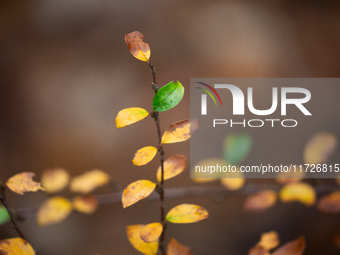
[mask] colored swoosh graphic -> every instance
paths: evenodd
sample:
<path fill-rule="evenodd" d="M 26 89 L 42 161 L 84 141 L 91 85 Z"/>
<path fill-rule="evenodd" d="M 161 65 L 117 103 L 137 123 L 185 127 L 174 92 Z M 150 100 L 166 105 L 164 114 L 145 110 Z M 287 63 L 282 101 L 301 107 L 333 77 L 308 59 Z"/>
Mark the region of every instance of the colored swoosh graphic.
<path fill-rule="evenodd" d="M 216 107 L 217 105 L 216 101 L 211 93 L 207 90 L 203 88 L 197 87 L 197 88 L 202 90 L 206 92 L 206 93 L 210 95 L 213 100 L 215 104 Z"/>
<path fill-rule="evenodd" d="M 213 91 L 215 93 L 219 100 L 222 107 L 222 102 L 219 95 L 215 89 L 211 86 L 207 84 L 200 82 L 196 82 L 207 87 Z M 210 94 L 209 92 L 210 96 L 213 96 Z M 215 103 L 216 105 L 216 102 Z"/>

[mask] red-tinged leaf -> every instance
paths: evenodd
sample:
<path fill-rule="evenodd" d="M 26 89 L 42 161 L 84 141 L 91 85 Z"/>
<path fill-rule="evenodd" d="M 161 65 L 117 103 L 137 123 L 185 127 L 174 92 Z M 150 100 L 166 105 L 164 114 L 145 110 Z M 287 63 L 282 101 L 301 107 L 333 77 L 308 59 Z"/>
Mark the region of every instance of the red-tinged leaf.
<path fill-rule="evenodd" d="M 277 195 L 275 191 L 273 190 L 264 190 L 255 194 L 248 196 L 245 202 L 244 207 L 246 210 L 253 211 L 262 211 L 267 209 L 271 207 L 276 203 L 277 199 Z"/>
<path fill-rule="evenodd" d="M 252 247 L 249 251 L 248 255 L 270 255 L 270 253 L 264 248 L 260 246 L 254 246 L 256 247 Z"/>
<path fill-rule="evenodd" d="M 148 196 L 152 193 L 156 186 L 156 184 L 148 180 L 139 180 L 137 181 L 132 183 L 127 186 L 124 190 L 122 196 L 122 200 L 123 208 L 129 207 L 130 206 L 142 199 L 143 199 Z"/>
<path fill-rule="evenodd" d="M 125 35 L 125 41 L 131 54 L 136 58 L 142 61 L 148 62 L 149 59 L 151 54 L 149 44 L 143 42 L 144 37 L 143 34 L 137 31 L 135 31 Z"/>
<path fill-rule="evenodd" d="M 307 206 L 310 206 L 314 204 L 316 200 L 316 195 L 315 191 L 312 186 L 306 183 L 289 183 L 282 188 L 280 192 L 280 198 L 282 202 L 287 202 L 298 201 L 302 203 Z"/>
<path fill-rule="evenodd" d="M 175 143 L 184 141 L 190 138 L 194 131 L 198 129 L 199 125 L 199 123 L 197 119 L 192 119 L 194 120 L 185 120 L 181 121 L 171 124 L 167 130 L 165 132 L 162 137 L 162 144 L 171 143 Z"/>
<path fill-rule="evenodd" d="M 276 250 L 271 254 L 274 255 L 302 255 L 305 249 L 306 244 L 305 243 L 305 238 L 302 236 L 297 239 L 289 242 L 285 244 Z"/>
<path fill-rule="evenodd" d="M 126 228 L 128 238 L 133 247 L 140 252 L 147 255 L 156 255 L 157 253 L 159 244 L 158 241 L 150 243 L 147 243 L 143 241 L 140 237 L 141 230 L 146 226 L 144 225 L 131 225 Z"/>
<path fill-rule="evenodd" d="M 307 164 L 316 164 L 314 165 L 325 163 L 328 159 L 335 149 L 337 144 L 337 137 L 333 134 L 325 132 L 319 132 L 314 135 L 308 140 L 304 149 L 304 162 Z"/>
<path fill-rule="evenodd" d="M 134 165 L 138 166 L 142 166 L 147 164 L 148 163 L 156 156 L 157 152 L 157 148 L 156 148 L 152 146 L 147 146 L 140 149 L 136 152 L 134 157 L 132 161 Z"/>
<path fill-rule="evenodd" d="M 193 255 L 193 254 L 190 248 L 183 245 L 173 238 L 172 238 L 167 247 L 167 251 L 166 255 Z"/>
<path fill-rule="evenodd" d="M 205 219 L 209 216 L 207 210 L 200 206 L 191 204 L 181 204 L 171 209 L 168 213 L 166 217 L 166 220 L 173 223 L 192 223 L 200 221 Z"/>
<path fill-rule="evenodd" d="M 336 191 L 321 198 L 318 203 L 318 209 L 323 212 L 326 213 L 335 214 L 340 212 L 340 191 Z"/>
<path fill-rule="evenodd" d="M 177 154 L 170 157 L 166 160 L 164 162 L 164 180 L 166 180 L 174 177 L 178 175 L 185 169 L 186 163 L 187 158 L 185 156 Z M 161 179 L 161 167 L 159 167 L 157 173 L 157 179 L 160 183 Z"/>
<path fill-rule="evenodd" d="M 96 198 L 92 195 L 87 195 L 85 196 L 76 196 L 73 200 L 72 202 L 73 208 L 79 212 L 87 214 L 91 214 L 95 212 L 98 206 L 98 202 Z"/>
<path fill-rule="evenodd" d="M 33 248 L 28 242 L 21 238 L 10 238 L 12 239 L 8 239 L 2 240 L 0 242 L 0 254 L 3 255 L 35 255 L 35 252 Z"/>
<path fill-rule="evenodd" d="M 147 117 L 149 114 L 145 109 L 136 107 L 131 107 L 133 108 L 128 108 L 121 110 L 118 114 L 116 118 L 116 127 L 118 128 L 122 128 L 126 126 L 130 125 L 139 121 Z"/>
<path fill-rule="evenodd" d="M 33 181 L 32 179 L 35 175 L 34 173 L 28 172 L 22 172 L 24 173 L 20 173 L 13 176 L 8 180 L 6 184 L 9 189 L 18 194 L 24 195 L 22 194 L 25 192 L 30 192 L 28 191 L 34 192 L 40 190 L 44 190 L 44 188 L 42 188 L 40 183 Z"/>
<path fill-rule="evenodd" d="M 155 222 L 157 223 L 151 223 L 147 225 L 141 229 L 140 236 L 143 241 L 147 243 L 151 243 L 157 241 L 163 231 L 163 227 L 161 223 Z"/>

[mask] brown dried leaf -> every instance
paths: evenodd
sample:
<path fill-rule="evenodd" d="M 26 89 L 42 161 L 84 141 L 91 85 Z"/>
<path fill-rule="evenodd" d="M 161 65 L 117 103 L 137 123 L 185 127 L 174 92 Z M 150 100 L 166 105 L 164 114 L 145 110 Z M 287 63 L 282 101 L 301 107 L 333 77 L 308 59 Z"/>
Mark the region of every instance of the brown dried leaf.
<path fill-rule="evenodd" d="M 277 199 L 277 195 L 275 191 L 273 190 L 265 190 L 258 192 L 255 194 L 248 196 L 245 202 L 244 207 L 246 210 L 253 211 L 262 211 L 271 207 L 276 203 Z"/>
<path fill-rule="evenodd" d="M 44 188 L 42 188 L 40 183 L 33 181 L 32 179 L 35 175 L 34 173 L 30 172 L 22 172 L 24 173 L 20 173 L 13 176 L 8 180 L 6 184 L 9 189 L 18 194 L 24 195 L 22 194 L 25 192 L 30 192 L 28 191 L 34 192 L 40 190 L 44 190 Z"/>
<path fill-rule="evenodd" d="M 193 255 L 193 254 L 190 248 L 183 245 L 173 238 L 172 238 L 167 247 L 167 251 L 166 255 Z"/>
<path fill-rule="evenodd" d="M 171 143 L 181 142 L 186 140 L 190 138 L 194 131 L 198 129 L 199 125 L 199 121 L 196 119 L 191 120 L 187 119 L 187 120 L 180 121 L 175 123 L 172 123 L 162 136 L 162 144 Z"/>
<path fill-rule="evenodd" d="M 325 132 L 319 132 L 314 135 L 308 140 L 304 149 L 304 162 L 307 164 L 321 164 L 326 162 L 335 149 L 337 145 L 337 138 L 334 134 Z"/>
<path fill-rule="evenodd" d="M 185 169 L 186 163 L 187 158 L 186 157 L 182 155 L 177 154 L 168 158 L 164 163 L 164 180 L 166 180 L 174 177 L 178 175 Z M 157 179 L 160 183 L 161 179 L 161 167 L 159 167 L 157 173 Z"/>
<path fill-rule="evenodd" d="M 340 191 L 335 191 L 330 194 L 326 195 L 319 200 L 318 205 L 318 209 L 323 212 L 326 213 L 335 214 L 340 212 Z"/>
<path fill-rule="evenodd" d="M 41 183 L 47 193 L 55 193 L 60 191 L 64 189 L 68 185 L 70 178 L 69 174 L 65 169 L 61 168 L 55 168 L 51 169 L 47 169 L 42 173 L 41 182 Z"/>
<path fill-rule="evenodd" d="M 131 54 L 136 58 L 142 61 L 148 62 L 149 59 L 151 54 L 149 44 L 143 42 L 144 37 L 143 34 L 137 31 L 135 31 L 125 35 L 125 41 Z"/>
<path fill-rule="evenodd" d="M 305 249 L 305 239 L 303 235 L 295 240 L 289 242 L 285 244 L 276 250 L 271 254 L 274 255 L 302 255 Z"/>

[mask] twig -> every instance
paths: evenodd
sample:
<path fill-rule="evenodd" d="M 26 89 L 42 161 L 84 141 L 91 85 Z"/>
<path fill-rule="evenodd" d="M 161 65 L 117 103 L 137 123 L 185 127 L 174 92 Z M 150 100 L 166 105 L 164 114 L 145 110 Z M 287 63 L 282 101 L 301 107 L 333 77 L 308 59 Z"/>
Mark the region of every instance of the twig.
<path fill-rule="evenodd" d="M 5 188 L 2 184 L 1 186 L 0 199 L 2 203 L 6 209 L 10 217 L 13 227 L 17 232 L 22 239 L 27 240 L 24 235 L 19 226 L 11 209 L 6 200 L 5 192 Z"/>
<path fill-rule="evenodd" d="M 161 253 L 161 254 L 165 255 L 164 241 L 164 237 L 166 226 L 165 216 L 164 195 L 164 151 L 162 147 L 161 140 L 162 136 L 160 128 L 159 116 L 159 112 L 153 112 L 152 117 L 154 118 L 156 125 L 157 129 L 158 141 L 159 145 L 158 149 L 160 153 L 161 171 L 161 177 L 160 186 L 158 187 L 160 198 L 160 216 L 161 222 L 163 226 L 163 230 L 161 235 L 159 239 L 159 249 Z M 154 90 L 156 94 L 158 90 L 158 87 L 156 83 L 156 76 L 155 69 L 149 62 L 149 65 L 152 70 L 152 74 L 153 80 L 151 84 Z"/>

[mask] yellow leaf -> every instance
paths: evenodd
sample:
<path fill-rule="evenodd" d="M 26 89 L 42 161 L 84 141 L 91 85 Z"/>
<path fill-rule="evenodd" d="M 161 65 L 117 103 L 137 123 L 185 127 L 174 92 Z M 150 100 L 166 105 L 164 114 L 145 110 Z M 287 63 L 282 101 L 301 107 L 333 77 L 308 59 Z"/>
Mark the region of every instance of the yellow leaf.
<path fill-rule="evenodd" d="M 276 180 L 278 183 L 285 184 L 293 182 L 298 182 L 302 180 L 305 176 L 305 170 L 303 169 L 302 173 L 299 168 L 299 170 L 295 172 L 279 172 L 277 175 Z"/>
<path fill-rule="evenodd" d="M 167 251 L 166 255 L 193 255 L 193 252 L 192 254 L 191 249 L 183 245 L 173 238 L 172 238 L 167 247 Z"/>
<path fill-rule="evenodd" d="M 185 169 L 186 163 L 187 158 L 185 156 L 176 154 L 168 158 L 164 163 L 164 180 L 166 180 L 174 177 L 178 175 Z M 159 167 L 157 173 L 157 179 L 160 183 L 161 179 L 161 167 Z"/>
<path fill-rule="evenodd" d="M 143 34 L 137 31 L 135 31 L 125 35 L 125 41 L 131 54 L 136 58 L 142 61 L 148 62 L 149 59 L 151 54 L 149 44 L 143 42 L 144 37 Z"/>
<path fill-rule="evenodd" d="M 148 116 L 149 113 L 145 110 L 146 109 L 135 107 L 131 107 L 133 108 L 128 108 L 121 110 L 118 114 L 116 118 L 116 126 L 117 128 L 121 128 L 132 124 L 141 120 Z"/>
<path fill-rule="evenodd" d="M 328 159 L 329 157 L 335 149 L 337 144 L 337 139 L 335 135 L 330 133 L 324 132 L 319 132 L 312 136 L 307 142 L 304 149 L 304 162 L 307 164 L 320 164 L 325 163 Z"/>
<path fill-rule="evenodd" d="M 275 231 L 269 231 L 271 232 L 263 233 L 261 236 L 260 242 L 256 245 L 263 247 L 263 248 L 268 251 L 272 249 L 277 247 L 280 243 L 278 233 Z"/>
<path fill-rule="evenodd" d="M 73 192 L 77 192 L 85 194 L 92 192 L 95 189 L 106 184 L 110 181 L 110 176 L 106 173 L 101 170 L 99 170 L 95 169 L 87 172 L 81 175 L 74 178 L 71 182 L 70 186 L 70 190 Z"/>
<path fill-rule="evenodd" d="M 143 199 L 148 196 L 152 193 L 156 186 L 156 184 L 148 180 L 139 180 L 137 181 L 132 183 L 127 186 L 124 190 L 122 196 L 122 200 L 123 208 L 124 208 L 128 207 L 142 199 Z"/>
<path fill-rule="evenodd" d="M 35 175 L 34 173 L 28 172 L 22 172 L 24 173 L 20 173 L 13 176 L 8 180 L 6 184 L 9 189 L 18 194 L 24 195 L 22 194 L 25 192 L 31 191 L 34 192 L 40 190 L 44 190 L 44 188 L 42 188 L 40 183 L 33 181 L 32 179 Z"/>
<path fill-rule="evenodd" d="M 98 202 L 96 198 L 92 195 L 88 195 L 86 196 L 76 196 L 73 200 L 72 204 L 74 209 L 80 212 L 87 214 L 91 214 L 95 212 L 98 206 Z"/>
<path fill-rule="evenodd" d="M 239 171 L 239 167 L 238 166 L 236 167 L 237 171 L 235 172 L 229 172 L 223 173 L 223 176 L 228 178 L 221 178 L 221 184 L 229 190 L 234 191 L 239 189 L 242 188 L 245 182 L 245 180 L 243 177 L 243 173 Z"/>
<path fill-rule="evenodd" d="M 328 213 L 333 213 L 331 214 L 339 213 L 340 211 L 340 191 L 335 191 L 330 194 L 326 195 L 327 196 L 322 197 L 318 203 L 318 209 L 323 212 Z"/>
<path fill-rule="evenodd" d="M 68 172 L 65 169 L 61 168 L 55 168 L 51 169 L 47 169 L 42 173 L 41 182 L 43 188 L 44 186 L 45 191 L 49 193 L 54 193 L 58 192 L 62 190 L 68 185 L 70 177 Z"/>
<path fill-rule="evenodd" d="M 316 200 L 316 194 L 313 188 L 313 187 L 308 184 L 304 183 L 291 183 L 286 185 L 281 189 L 280 193 L 280 197 L 281 201 L 285 202 L 298 201 L 308 206 L 310 206 L 314 204 Z"/>
<path fill-rule="evenodd" d="M 199 125 L 199 123 L 197 119 L 192 119 L 194 120 L 185 120 L 181 121 L 171 124 L 167 130 L 165 132 L 162 137 L 161 143 L 165 144 L 168 143 L 172 143 L 181 142 L 186 140 L 190 138 L 194 131 L 198 129 Z"/>
<path fill-rule="evenodd" d="M 171 209 L 168 213 L 166 217 L 166 220 L 173 223 L 193 223 L 202 220 L 206 219 L 208 217 L 208 213 L 207 210 L 200 206 L 191 204 L 181 204 Z"/>
<path fill-rule="evenodd" d="M 28 242 L 21 238 L 10 238 L 12 239 L 8 239 L 2 240 L 0 242 L 0 254 L 3 255 L 35 255 L 34 249 L 33 248 Z"/>
<path fill-rule="evenodd" d="M 289 242 L 277 249 L 272 255 L 302 255 L 305 249 L 305 238 L 302 236 L 297 239 Z"/>
<path fill-rule="evenodd" d="M 37 223 L 41 226 L 43 226 L 58 223 L 64 220 L 72 211 L 72 206 L 71 202 L 67 199 L 63 197 L 61 197 L 55 196 L 57 197 L 52 197 L 45 201 L 40 207 L 37 213 Z"/>
<path fill-rule="evenodd" d="M 249 251 L 248 255 L 270 255 L 270 253 L 264 248 L 260 246 L 254 246 L 256 247 L 252 247 Z"/>
<path fill-rule="evenodd" d="M 140 149 L 136 152 L 134 157 L 132 161 L 134 165 L 139 166 L 145 165 L 148 163 L 156 156 L 157 152 L 157 148 L 156 148 L 152 146 L 147 146 Z"/>
<path fill-rule="evenodd" d="M 248 196 L 245 202 L 244 207 L 246 210 L 253 211 L 262 211 L 271 207 L 276 203 L 277 199 L 277 195 L 275 191 L 273 190 L 265 190 L 258 192 L 255 194 Z"/>
<path fill-rule="evenodd" d="M 163 228 L 162 224 L 157 222 L 158 223 L 151 223 L 147 225 L 141 229 L 140 236 L 143 241 L 147 243 L 151 243 L 157 241 L 162 233 L 163 232 Z"/>
<path fill-rule="evenodd" d="M 147 255 L 156 255 L 158 250 L 158 245 L 159 245 L 158 241 L 150 243 L 148 243 L 144 242 L 140 237 L 141 230 L 146 226 L 144 225 L 131 225 L 126 228 L 128 238 L 133 247 L 140 252 Z"/>

